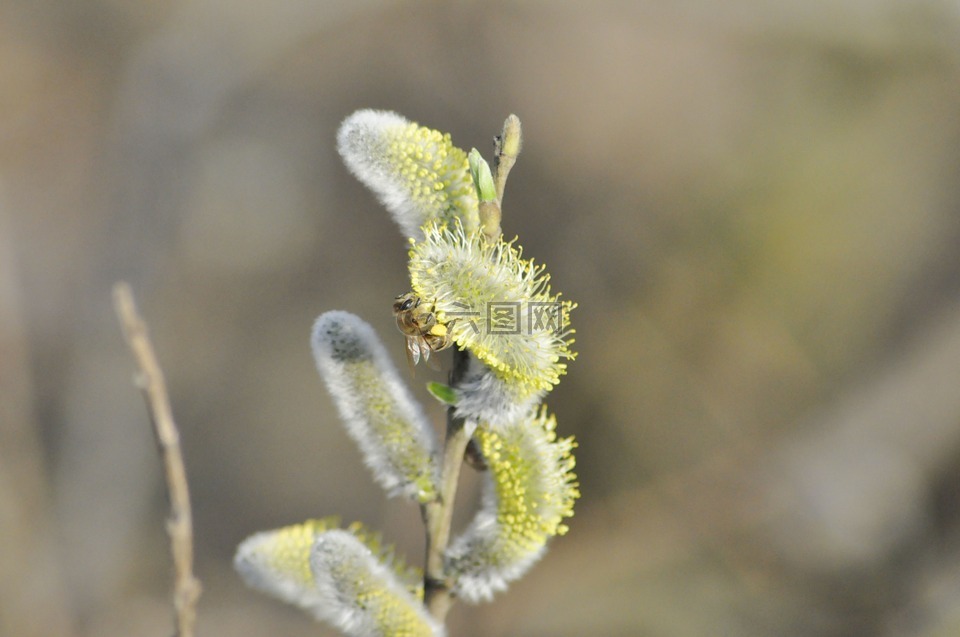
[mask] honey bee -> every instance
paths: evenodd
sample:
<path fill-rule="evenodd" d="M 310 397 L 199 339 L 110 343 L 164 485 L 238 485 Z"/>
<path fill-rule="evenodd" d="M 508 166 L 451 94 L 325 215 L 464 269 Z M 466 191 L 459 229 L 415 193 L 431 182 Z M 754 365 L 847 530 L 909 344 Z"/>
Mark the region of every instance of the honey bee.
<path fill-rule="evenodd" d="M 406 339 L 406 356 L 411 368 L 418 364 L 421 358 L 434 368 L 438 368 L 435 362 L 430 364 L 430 354 L 447 348 L 454 342 L 447 326 L 438 322 L 434 313 L 428 309 L 413 292 L 397 296 L 393 304 L 393 310 L 399 331 L 403 333 Z"/>

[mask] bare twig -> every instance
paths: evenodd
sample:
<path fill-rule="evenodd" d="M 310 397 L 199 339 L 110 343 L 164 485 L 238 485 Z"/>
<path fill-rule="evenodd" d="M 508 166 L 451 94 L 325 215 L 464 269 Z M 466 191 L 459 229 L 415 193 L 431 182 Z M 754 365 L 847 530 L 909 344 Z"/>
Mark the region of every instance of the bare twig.
<path fill-rule="evenodd" d="M 176 637 L 193 637 L 196 614 L 196 605 L 202 587 L 193 574 L 193 552 L 192 519 L 187 478 L 179 441 L 179 434 L 173 418 L 163 374 L 155 355 L 145 322 L 139 315 L 129 285 L 121 281 L 113 289 L 115 310 L 122 326 L 126 340 L 137 364 L 138 370 L 135 382 L 144 394 L 156 439 L 163 462 L 170 502 L 170 514 L 167 525 L 175 571 L 173 598 L 175 614 Z"/>

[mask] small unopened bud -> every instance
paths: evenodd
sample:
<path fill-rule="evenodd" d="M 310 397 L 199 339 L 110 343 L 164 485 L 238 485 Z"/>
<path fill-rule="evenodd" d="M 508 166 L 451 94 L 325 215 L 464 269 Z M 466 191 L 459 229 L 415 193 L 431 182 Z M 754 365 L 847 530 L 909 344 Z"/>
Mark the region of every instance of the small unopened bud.
<path fill-rule="evenodd" d="M 522 133 L 520 120 L 516 115 L 512 114 L 506 118 L 499 143 L 500 147 L 500 154 L 502 155 L 516 158 L 520 152 L 522 144 Z"/>
<path fill-rule="evenodd" d="M 495 180 L 498 202 L 502 201 L 507 177 L 514 164 L 522 146 L 522 132 L 519 118 L 512 113 L 506 118 L 502 132 L 495 139 L 495 155 L 494 159 L 495 171 Z"/>
<path fill-rule="evenodd" d="M 484 202 L 495 201 L 497 196 L 492 174 L 489 165 L 483 158 L 478 150 L 474 148 L 469 153 L 468 158 L 471 174 L 476 190 L 480 202 Z"/>

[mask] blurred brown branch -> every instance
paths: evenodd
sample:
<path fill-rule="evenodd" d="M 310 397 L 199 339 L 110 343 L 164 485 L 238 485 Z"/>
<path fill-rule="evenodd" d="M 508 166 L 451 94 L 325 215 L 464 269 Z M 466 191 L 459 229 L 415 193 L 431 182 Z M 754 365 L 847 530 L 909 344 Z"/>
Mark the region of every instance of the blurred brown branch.
<path fill-rule="evenodd" d="M 56 543 L 57 531 L 41 438 L 39 420 L 33 400 L 36 390 L 24 297 L 24 288 L 14 246 L 13 225 L 0 191 L 0 354 L 0 488 L 0 541 L 4 542 L 0 555 L 0 635 L 16 635 L 24 637 L 65 637 L 71 634 L 72 616 L 61 562 L 57 556 Z"/>
<path fill-rule="evenodd" d="M 192 637 L 196 614 L 195 608 L 202 587 L 192 573 L 193 553 L 192 519 L 187 478 L 179 442 L 179 434 L 173 418 L 163 374 L 155 355 L 146 324 L 139 315 L 129 285 L 122 282 L 114 286 L 114 305 L 129 347 L 137 363 L 138 371 L 135 382 L 144 394 L 163 461 L 171 508 L 167 526 L 175 568 L 174 601 L 177 637 Z"/>

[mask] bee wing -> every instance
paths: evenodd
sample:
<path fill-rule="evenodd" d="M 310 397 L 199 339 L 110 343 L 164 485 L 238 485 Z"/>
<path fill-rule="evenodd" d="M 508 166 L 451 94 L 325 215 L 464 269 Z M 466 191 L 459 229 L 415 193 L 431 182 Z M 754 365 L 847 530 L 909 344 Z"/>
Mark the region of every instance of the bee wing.
<path fill-rule="evenodd" d="M 421 351 L 418 337 L 406 336 L 406 354 L 408 363 L 412 369 L 418 364 L 421 356 Z"/>

